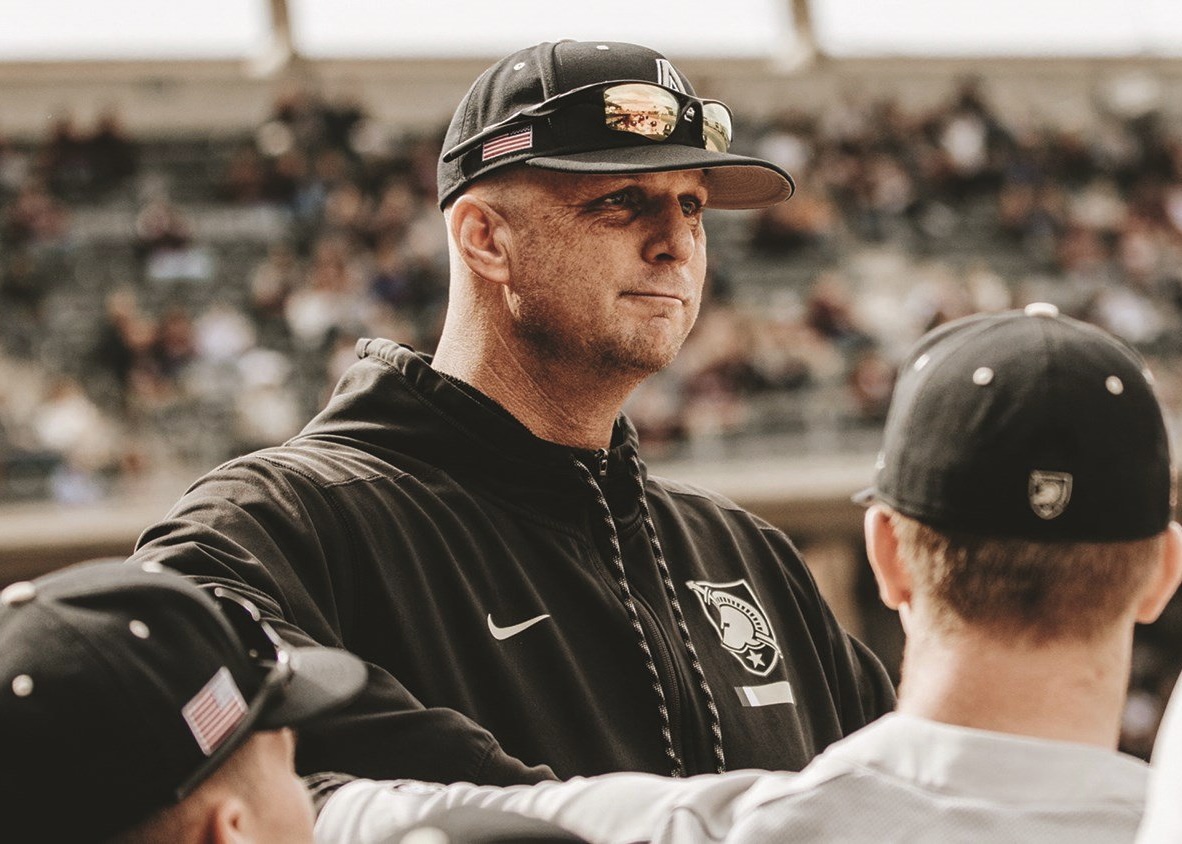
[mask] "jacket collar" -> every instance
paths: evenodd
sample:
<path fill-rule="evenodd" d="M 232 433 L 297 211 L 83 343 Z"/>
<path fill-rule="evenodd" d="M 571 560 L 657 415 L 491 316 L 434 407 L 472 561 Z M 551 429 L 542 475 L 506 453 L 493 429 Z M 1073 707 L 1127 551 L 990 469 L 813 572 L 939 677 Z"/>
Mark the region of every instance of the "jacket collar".
<path fill-rule="evenodd" d="M 300 436 L 347 440 L 366 451 L 382 456 L 382 452 L 411 455 L 451 471 L 488 469 L 535 484 L 562 485 L 577 477 L 571 464 L 574 459 L 594 460 L 593 453 L 539 439 L 505 409 L 472 387 L 453 381 L 431 367 L 430 357 L 388 340 L 364 339 L 357 342 L 358 361 L 345 372 L 325 409 L 310 422 Z M 636 431 L 622 413 L 617 419 L 613 433 L 613 445 L 608 454 L 608 477 L 630 475 L 630 463 L 637 450 Z"/>

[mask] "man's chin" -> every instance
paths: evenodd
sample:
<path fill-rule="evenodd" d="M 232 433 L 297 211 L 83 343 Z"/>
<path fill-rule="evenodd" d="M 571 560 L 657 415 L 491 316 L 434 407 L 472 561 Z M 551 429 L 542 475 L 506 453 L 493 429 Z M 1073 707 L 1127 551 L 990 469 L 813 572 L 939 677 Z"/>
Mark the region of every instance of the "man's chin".
<path fill-rule="evenodd" d="M 681 342 L 670 342 L 658 344 L 642 341 L 638 341 L 621 347 L 606 350 L 602 358 L 603 364 L 617 371 L 625 371 L 641 377 L 653 374 L 669 366 L 675 358 L 681 347 Z"/>

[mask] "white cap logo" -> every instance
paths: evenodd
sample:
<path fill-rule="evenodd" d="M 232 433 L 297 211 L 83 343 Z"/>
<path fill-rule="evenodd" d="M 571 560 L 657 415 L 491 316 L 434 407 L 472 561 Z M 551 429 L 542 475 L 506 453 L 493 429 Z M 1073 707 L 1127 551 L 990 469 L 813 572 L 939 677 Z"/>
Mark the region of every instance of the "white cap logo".
<path fill-rule="evenodd" d="M 657 83 L 662 86 L 681 93 L 685 93 L 685 87 L 672 63 L 665 59 L 661 58 L 656 60 L 657 68 Z"/>
<path fill-rule="evenodd" d="M 1045 520 L 1051 520 L 1061 515 L 1066 509 L 1071 499 L 1073 480 L 1071 473 L 1035 470 L 1030 473 L 1028 487 L 1028 497 L 1031 506 L 1036 515 Z"/>

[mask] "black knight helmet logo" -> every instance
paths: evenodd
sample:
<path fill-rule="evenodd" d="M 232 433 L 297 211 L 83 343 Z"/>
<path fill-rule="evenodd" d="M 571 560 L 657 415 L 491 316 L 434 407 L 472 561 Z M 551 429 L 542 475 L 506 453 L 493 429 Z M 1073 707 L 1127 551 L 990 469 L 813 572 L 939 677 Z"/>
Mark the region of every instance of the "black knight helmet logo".
<path fill-rule="evenodd" d="M 1073 479 L 1071 473 L 1034 470 L 1029 474 L 1028 489 L 1028 498 L 1033 511 L 1043 520 L 1051 520 L 1064 513 L 1071 499 Z"/>
<path fill-rule="evenodd" d="M 711 583 L 700 581 L 687 581 L 687 585 L 698 598 L 708 618 L 718 634 L 725 649 L 734 655 L 747 671 L 766 678 L 780 659 L 780 651 L 766 614 L 745 579 L 726 583 Z"/>

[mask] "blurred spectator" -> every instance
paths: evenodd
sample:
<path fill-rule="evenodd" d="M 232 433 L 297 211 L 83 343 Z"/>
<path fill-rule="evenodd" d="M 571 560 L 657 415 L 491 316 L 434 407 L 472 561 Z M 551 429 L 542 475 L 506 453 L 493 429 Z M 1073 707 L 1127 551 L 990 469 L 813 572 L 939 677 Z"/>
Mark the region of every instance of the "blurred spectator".
<path fill-rule="evenodd" d="M 117 428 L 86 395 L 77 381 L 67 377 L 58 377 L 49 386 L 42 402 L 33 416 L 33 432 L 37 446 L 61 457 L 62 464 L 55 483 L 56 496 L 65 503 L 78 503 L 96 499 L 101 493 L 101 475 L 118 465 L 121 442 Z"/>
<path fill-rule="evenodd" d="M 144 258 L 149 258 L 160 252 L 181 249 L 188 246 L 193 238 L 190 227 L 180 210 L 161 195 L 151 199 L 145 204 L 136 217 L 136 248 L 139 255 Z"/>
<path fill-rule="evenodd" d="M 370 219 L 371 207 L 369 199 L 357 184 L 351 181 L 344 181 L 331 189 L 326 199 L 323 212 L 322 231 L 327 234 L 338 234 L 347 238 L 353 243 L 364 243 L 370 227 Z"/>
<path fill-rule="evenodd" d="M 857 413 L 857 420 L 862 423 L 881 424 L 885 419 L 895 381 L 895 368 L 875 349 L 869 349 L 859 354 L 850 371 L 849 382 Z"/>
<path fill-rule="evenodd" d="M 398 242 L 393 238 L 385 238 L 380 244 L 374 256 L 374 264 L 369 283 L 369 293 L 378 302 L 396 310 L 409 307 L 417 302 L 415 282 L 403 256 Z"/>
<path fill-rule="evenodd" d="M 235 402 L 235 439 L 244 448 L 261 448 L 283 442 L 295 435 L 307 420 L 298 395 L 290 384 L 292 363 L 278 351 L 255 349 L 243 354 L 238 363 L 241 380 Z"/>
<path fill-rule="evenodd" d="M 56 195 L 76 199 L 83 198 L 93 178 L 86 142 L 70 114 L 58 116 L 51 124 L 48 140 L 42 148 L 38 165 L 39 172 Z"/>
<path fill-rule="evenodd" d="M 236 362 L 256 346 L 257 338 L 255 328 L 246 314 L 241 310 L 224 303 L 215 302 L 194 321 L 193 328 L 193 347 L 196 358 L 203 362 L 218 364 Z"/>
<path fill-rule="evenodd" d="M 284 347 L 288 345 L 289 334 L 286 319 L 286 310 L 289 297 L 299 284 L 302 277 L 302 270 L 294 252 L 288 244 L 281 242 L 271 246 L 265 259 L 253 269 L 250 279 L 250 311 L 259 330 L 262 345 Z"/>
<path fill-rule="evenodd" d="M 324 350 L 337 331 L 348 329 L 354 324 L 359 307 L 358 292 L 354 271 L 350 264 L 347 242 L 339 238 L 325 237 L 318 242 L 304 282 L 287 300 L 285 311 L 288 327 L 297 344 L 308 350 Z"/>
<path fill-rule="evenodd" d="M 112 379 L 120 407 L 127 413 L 131 410 L 131 390 L 136 369 L 148 365 L 148 358 L 155 336 L 155 325 L 142 314 L 133 290 L 121 289 L 110 292 L 106 297 L 103 324 L 90 357 L 93 364 L 99 371 Z"/>
<path fill-rule="evenodd" d="M 220 195 L 227 201 L 237 203 L 253 203 L 268 198 L 268 177 L 264 159 L 255 146 L 251 144 L 242 144 L 235 149 L 227 165 L 222 180 Z"/>
<path fill-rule="evenodd" d="M 197 353 L 196 339 L 193 321 L 189 313 L 181 307 L 171 307 L 160 319 L 150 353 L 156 372 L 164 384 L 171 386 L 179 382 L 188 366 L 195 360 Z"/>
<path fill-rule="evenodd" d="M 104 196 L 136 173 L 138 162 L 136 146 L 123 127 L 121 119 L 114 109 L 109 108 L 102 111 L 97 118 L 93 130 L 88 133 L 77 126 L 70 114 L 58 116 L 51 125 L 47 141 L 40 149 L 36 166 L 38 172 L 56 196 L 72 201 L 88 201 Z"/>
<path fill-rule="evenodd" d="M 17 145 L 0 130 L 0 200 L 5 198 L 16 191 L 26 180 L 29 174 L 31 164 L 29 155 L 17 147 Z"/>
<path fill-rule="evenodd" d="M 115 110 L 107 109 L 100 114 L 93 132 L 86 143 L 92 181 L 98 192 L 106 192 L 123 183 L 137 172 L 138 156 L 136 146 L 122 125 L 121 119 Z"/>
<path fill-rule="evenodd" d="M 189 280 L 208 281 L 213 271 L 211 257 L 205 249 L 194 244 L 190 225 L 184 214 L 164 196 L 156 196 L 147 202 L 136 217 L 136 231 L 135 250 L 142 263 L 146 277 L 155 281 Z"/>
<path fill-rule="evenodd" d="M 825 198 L 799 189 L 792 201 L 775 205 L 759 212 L 753 234 L 752 243 L 755 248 L 770 253 L 788 253 L 803 247 L 820 245 L 835 234 L 839 222 L 837 213 L 831 202 Z"/>
<path fill-rule="evenodd" d="M 823 337 L 843 348 L 852 349 L 860 347 L 869 342 L 869 338 L 857 324 L 854 314 L 852 297 L 843 279 L 835 273 L 824 273 L 816 281 L 805 304 L 805 324 Z"/>
<path fill-rule="evenodd" d="M 33 178 L 21 184 L 11 202 L 7 203 L 0 218 L 0 242 L 12 248 L 38 248 L 59 245 L 64 242 L 68 232 L 69 215 L 64 205 L 50 194 L 43 183 Z"/>

